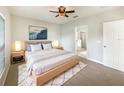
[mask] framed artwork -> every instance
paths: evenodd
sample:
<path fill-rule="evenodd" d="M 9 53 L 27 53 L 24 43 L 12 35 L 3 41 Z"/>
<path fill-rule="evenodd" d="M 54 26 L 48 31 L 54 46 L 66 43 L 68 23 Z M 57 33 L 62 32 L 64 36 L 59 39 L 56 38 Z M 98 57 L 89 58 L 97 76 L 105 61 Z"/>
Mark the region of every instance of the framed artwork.
<path fill-rule="evenodd" d="M 30 25 L 29 28 L 29 40 L 40 40 L 47 39 L 47 28 L 46 27 L 34 26 Z"/>

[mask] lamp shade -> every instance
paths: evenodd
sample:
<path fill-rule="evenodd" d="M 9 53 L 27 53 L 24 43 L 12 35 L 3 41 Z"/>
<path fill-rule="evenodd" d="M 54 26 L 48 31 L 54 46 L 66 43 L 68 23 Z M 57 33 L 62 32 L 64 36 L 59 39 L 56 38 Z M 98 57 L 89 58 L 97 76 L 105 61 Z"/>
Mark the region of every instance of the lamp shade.
<path fill-rule="evenodd" d="M 52 46 L 55 47 L 59 47 L 59 41 L 57 40 L 55 40 L 52 42 Z"/>
<path fill-rule="evenodd" d="M 20 51 L 21 49 L 21 41 L 15 41 L 15 49 L 16 51 Z"/>

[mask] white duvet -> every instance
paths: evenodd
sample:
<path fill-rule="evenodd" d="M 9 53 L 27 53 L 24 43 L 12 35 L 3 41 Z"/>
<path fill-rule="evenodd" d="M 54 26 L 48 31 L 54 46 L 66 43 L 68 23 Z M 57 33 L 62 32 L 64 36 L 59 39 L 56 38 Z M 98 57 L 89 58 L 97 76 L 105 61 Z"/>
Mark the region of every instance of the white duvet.
<path fill-rule="evenodd" d="M 58 65 L 59 65 L 65 62 L 70 59 L 70 58 L 74 56 L 74 54 L 72 53 L 61 50 L 55 49 L 52 49 L 48 50 L 44 50 L 33 52 L 26 52 L 25 56 L 26 55 L 27 64 L 26 62 L 28 72 L 29 72 L 30 75 L 32 71 L 33 70 L 37 75 L 40 74 L 41 74 L 57 66 Z"/>

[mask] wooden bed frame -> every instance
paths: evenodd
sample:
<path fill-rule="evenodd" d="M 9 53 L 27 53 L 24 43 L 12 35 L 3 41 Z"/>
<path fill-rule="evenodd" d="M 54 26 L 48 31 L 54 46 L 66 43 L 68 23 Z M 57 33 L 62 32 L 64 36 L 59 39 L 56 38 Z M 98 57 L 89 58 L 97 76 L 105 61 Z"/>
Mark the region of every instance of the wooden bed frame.
<path fill-rule="evenodd" d="M 62 64 L 57 66 L 57 67 L 54 68 L 49 70 L 46 72 L 40 75 L 36 75 L 35 72 L 32 72 L 32 76 L 34 79 L 37 86 L 43 85 L 45 83 L 59 75 L 66 71 L 74 66 L 79 63 L 80 59 L 80 57 L 79 56 L 75 56 L 71 58 L 69 58 L 71 59 Z M 49 42 L 51 41 L 45 41 L 45 43 Z M 43 42 L 41 41 L 40 41 L 41 43 Z"/>
<path fill-rule="evenodd" d="M 65 71 L 66 71 L 72 67 L 79 63 L 80 59 L 78 56 L 76 56 L 72 58 L 63 64 L 60 65 L 44 73 L 40 75 L 36 75 L 35 72 L 32 72 L 33 77 L 35 80 L 36 85 L 39 85 L 37 86 L 42 85 L 48 81 L 63 73 Z"/>

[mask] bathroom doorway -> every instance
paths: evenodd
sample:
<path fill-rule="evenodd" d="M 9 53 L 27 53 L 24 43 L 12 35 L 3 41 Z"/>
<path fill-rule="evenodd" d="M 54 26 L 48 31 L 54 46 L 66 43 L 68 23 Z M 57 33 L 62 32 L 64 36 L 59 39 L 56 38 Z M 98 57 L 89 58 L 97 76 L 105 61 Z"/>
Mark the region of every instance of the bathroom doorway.
<path fill-rule="evenodd" d="M 77 26 L 75 29 L 75 53 L 80 56 L 84 58 L 87 58 L 87 40 L 88 34 L 87 36 L 88 32 L 88 26 L 86 25 L 82 25 L 84 26 Z"/>

